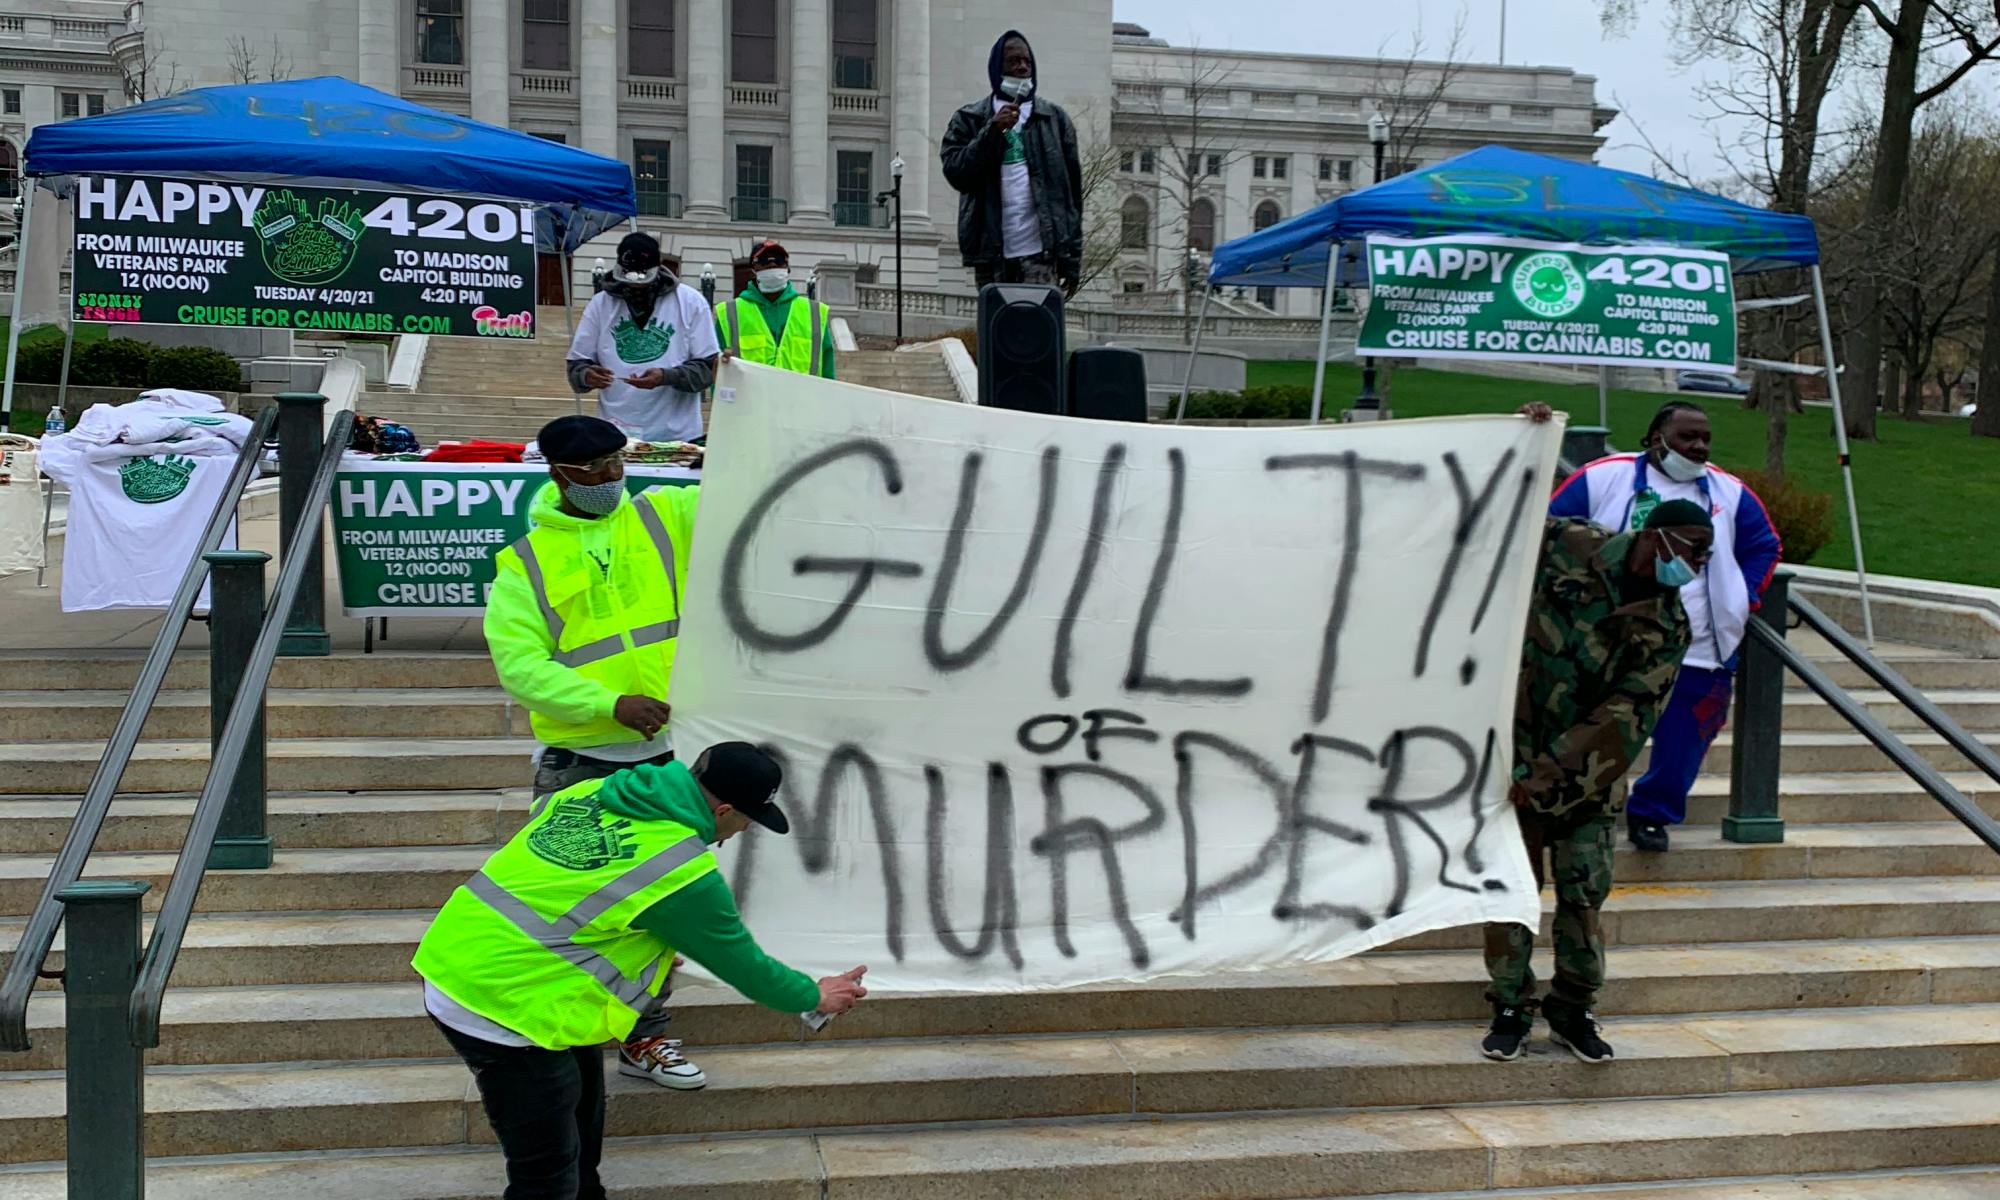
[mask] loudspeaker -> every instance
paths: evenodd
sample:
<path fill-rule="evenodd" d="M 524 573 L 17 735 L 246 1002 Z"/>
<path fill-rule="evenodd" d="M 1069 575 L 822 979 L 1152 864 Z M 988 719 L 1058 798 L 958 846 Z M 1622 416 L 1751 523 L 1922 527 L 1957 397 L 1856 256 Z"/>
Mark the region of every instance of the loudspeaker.
<path fill-rule="evenodd" d="M 1076 350 L 1070 358 L 1066 393 L 1069 415 L 1081 418 L 1145 423 L 1148 419 L 1148 403 L 1144 359 L 1140 351 L 1119 347 L 1087 347 Z"/>
<path fill-rule="evenodd" d="M 1063 376 L 1064 326 L 1062 295 L 1057 288 L 1039 285 L 989 284 L 980 291 L 978 338 L 979 404 L 989 406 L 1056 415 L 1064 413 Z"/>

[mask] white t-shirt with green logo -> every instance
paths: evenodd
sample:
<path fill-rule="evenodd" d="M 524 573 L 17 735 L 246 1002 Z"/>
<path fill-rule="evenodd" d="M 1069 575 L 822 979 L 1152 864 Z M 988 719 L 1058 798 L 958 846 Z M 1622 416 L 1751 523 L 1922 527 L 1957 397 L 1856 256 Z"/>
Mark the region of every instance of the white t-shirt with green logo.
<path fill-rule="evenodd" d="M 1001 221 L 1004 257 L 1011 259 L 1032 257 L 1043 252 L 1039 215 L 1035 207 L 1033 183 L 1026 160 L 1022 134 L 1034 109 L 1031 101 L 1021 105 L 1019 118 L 1014 127 L 1006 132 L 1001 171 Z M 997 96 L 993 102 L 995 112 L 1006 105 Z"/>
<path fill-rule="evenodd" d="M 634 322 L 626 300 L 607 291 L 595 294 L 583 313 L 568 352 L 570 360 L 586 359 L 612 372 L 618 379 L 599 393 L 600 415 L 617 425 L 631 438 L 652 441 L 690 440 L 702 436 L 701 394 L 668 388 L 642 389 L 624 382 L 626 377 L 653 368 L 669 369 L 719 353 L 712 313 L 699 291 L 683 284 L 663 293 L 655 303 L 651 320 L 643 328 Z"/>

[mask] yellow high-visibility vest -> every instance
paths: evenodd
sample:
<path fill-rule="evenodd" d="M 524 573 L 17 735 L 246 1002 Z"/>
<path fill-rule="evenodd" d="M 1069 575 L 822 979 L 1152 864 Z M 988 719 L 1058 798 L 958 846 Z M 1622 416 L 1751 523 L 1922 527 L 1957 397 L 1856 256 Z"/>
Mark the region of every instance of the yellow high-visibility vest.
<path fill-rule="evenodd" d="M 789 307 L 781 340 L 773 338 L 763 314 L 755 305 L 734 297 L 723 304 L 723 319 L 727 336 L 726 346 L 747 361 L 818 376 L 820 372 L 824 332 L 830 317 L 830 307 L 797 295 Z"/>
<path fill-rule="evenodd" d="M 411 965 L 455 1003 L 550 1050 L 622 1041 L 663 988 L 671 966 L 674 949 L 631 923 L 654 904 L 717 869 L 716 859 L 694 830 L 674 820 L 632 821 L 604 811 L 596 797 L 606 780 L 594 778 L 557 792 L 534 818 L 448 899 L 420 943 Z"/>

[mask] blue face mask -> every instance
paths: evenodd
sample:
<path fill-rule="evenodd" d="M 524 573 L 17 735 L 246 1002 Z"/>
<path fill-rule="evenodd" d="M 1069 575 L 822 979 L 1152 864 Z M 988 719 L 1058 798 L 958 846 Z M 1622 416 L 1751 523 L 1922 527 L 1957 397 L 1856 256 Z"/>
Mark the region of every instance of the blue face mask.
<path fill-rule="evenodd" d="M 595 516 L 608 515 L 616 509 L 626 489 L 622 478 L 593 484 L 578 484 L 565 479 L 561 486 L 562 496 L 578 511 Z"/>
<path fill-rule="evenodd" d="M 1655 579 L 1663 586 L 1677 589 L 1694 581 L 1697 577 L 1697 571 L 1682 557 L 1678 555 L 1671 558 L 1655 558 Z"/>

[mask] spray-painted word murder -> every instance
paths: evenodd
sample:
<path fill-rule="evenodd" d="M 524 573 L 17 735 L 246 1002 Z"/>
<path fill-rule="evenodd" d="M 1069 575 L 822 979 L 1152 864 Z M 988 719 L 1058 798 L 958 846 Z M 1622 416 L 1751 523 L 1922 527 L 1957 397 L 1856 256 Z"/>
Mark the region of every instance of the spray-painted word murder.
<path fill-rule="evenodd" d="M 1051 420 L 732 368 L 733 397 L 716 404 L 715 445 L 758 448 L 706 476 L 671 697 L 679 745 L 748 737 L 782 756 L 794 837 L 732 843 L 729 867 L 761 936 L 783 955 L 877 962 L 882 987 L 1004 989 L 1327 959 L 1431 928 L 1489 919 L 1535 920 L 1539 909 L 1516 828 L 1503 814 L 1515 665 L 1555 432 L 1508 419 L 1413 423 L 1357 431 L 1208 430 Z"/>

